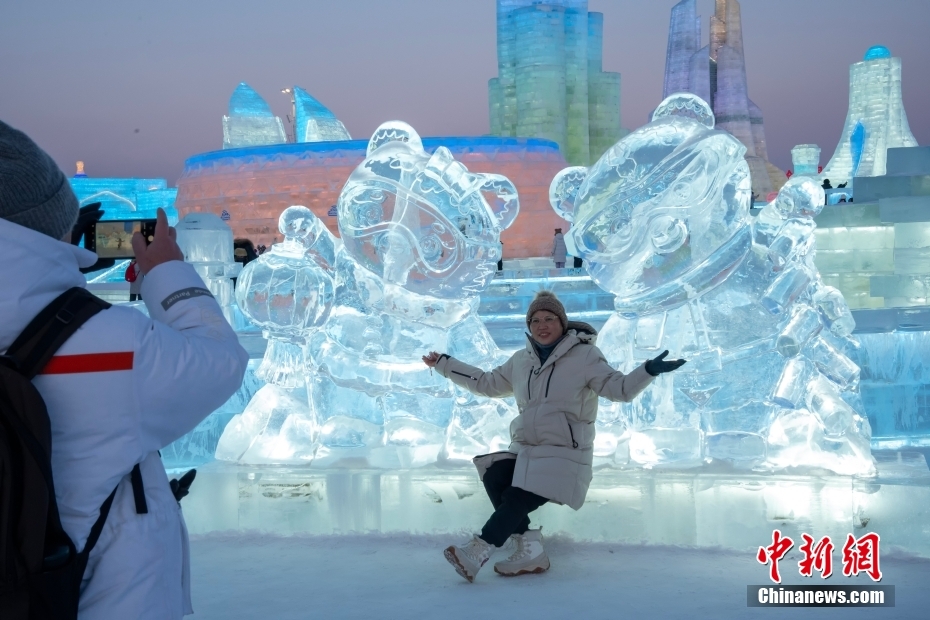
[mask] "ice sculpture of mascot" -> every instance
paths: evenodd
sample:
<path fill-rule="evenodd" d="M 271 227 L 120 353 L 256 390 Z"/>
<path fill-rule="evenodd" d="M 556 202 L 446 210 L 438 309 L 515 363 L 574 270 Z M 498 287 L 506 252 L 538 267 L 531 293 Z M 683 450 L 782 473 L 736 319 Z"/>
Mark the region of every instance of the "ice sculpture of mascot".
<path fill-rule="evenodd" d="M 307 352 L 314 368 L 307 378 L 310 401 L 320 423 L 319 447 L 312 465 L 324 467 L 342 460 L 377 467 L 412 467 L 449 459 L 465 459 L 506 445 L 509 421 L 515 413 L 510 405 L 471 396 L 425 368 L 420 357 L 429 350 L 446 350 L 476 366 L 490 368 L 505 360 L 477 315 L 479 296 L 493 277 L 500 254 L 499 234 L 515 220 L 519 205 L 515 186 L 503 176 L 471 173 L 442 146 L 427 154 L 415 130 L 402 122 L 391 122 L 378 127 L 369 144 L 366 158 L 350 176 L 338 200 L 338 224 L 343 247 L 336 257 L 336 300 L 325 327 L 309 338 Z"/>
<path fill-rule="evenodd" d="M 333 302 L 333 284 L 332 265 L 338 242 L 312 212 L 304 206 L 291 206 L 279 217 L 279 230 L 285 239 L 242 269 L 236 288 L 236 300 L 244 315 L 261 328 L 268 343 L 262 362 L 255 374 L 257 378 L 267 383 L 256 392 L 243 412 L 233 417 L 226 426 L 216 448 L 216 459 L 247 463 L 308 463 L 314 458 L 318 423 L 308 400 L 306 385 L 307 366 L 304 350 L 308 337 L 326 321 Z"/>
<path fill-rule="evenodd" d="M 602 403 L 595 453 L 607 462 L 645 466 L 687 466 L 715 460 L 754 469 L 821 468 L 844 474 L 870 475 L 876 471 L 870 451 L 870 429 L 858 393 L 859 368 L 847 357 L 858 345 L 850 336 L 855 323 L 840 292 L 822 282 L 814 263 L 814 218 L 824 206 L 824 192 L 812 178 L 792 178 L 757 218 L 750 215 L 750 176 L 742 144 L 728 133 L 713 129 L 715 122 L 709 106 L 697 96 L 679 93 L 661 102 L 650 123 L 617 142 L 591 168 L 567 168 L 554 179 L 549 193 L 554 210 L 573 224 L 568 236 L 595 283 L 615 295 L 616 311 L 605 324 L 598 343 L 612 365 L 626 368 L 667 348 L 690 361 L 681 371 L 660 377 L 644 396 L 631 404 Z"/>

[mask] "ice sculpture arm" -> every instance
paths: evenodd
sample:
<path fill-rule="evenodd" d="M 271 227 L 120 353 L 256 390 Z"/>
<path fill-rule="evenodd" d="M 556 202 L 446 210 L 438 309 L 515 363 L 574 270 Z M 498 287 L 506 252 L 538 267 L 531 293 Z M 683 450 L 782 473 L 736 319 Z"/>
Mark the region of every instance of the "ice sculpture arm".
<path fill-rule="evenodd" d="M 146 276 L 142 285 L 142 294 L 151 318 L 138 313 L 137 337 L 133 357 L 133 391 L 137 399 L 136 409 L 140 417 L 140 441 L 144 452 L 158 450 L 190 431 L 209 414 L 223 404 L 241 385 L 248 360 L 248 356 L 203 281 L 191 265 L 180 261 L 170 261 L 154 267 Z"/>
<path fill-rule="evenodd" d="M 504 397 L 513 395 L 512 379 L 513 356 L 502 365 L 488 372 L 462 362 L 451 356 L 442 356 L 434 368 L 457 385 L 473 393 L 489 397 Z"/>
<path fill-rule="evenodd" d="M 600 396 L 612 401 L 630 402 L 646 388 L 655 379 L 645 370 L 645 364 L 641 365 L 630 373 L 626 375 L 610 366 L 601 351 L 595 346 L 591 346 L 585 361 L 585 371 L 586 385 Z"/>

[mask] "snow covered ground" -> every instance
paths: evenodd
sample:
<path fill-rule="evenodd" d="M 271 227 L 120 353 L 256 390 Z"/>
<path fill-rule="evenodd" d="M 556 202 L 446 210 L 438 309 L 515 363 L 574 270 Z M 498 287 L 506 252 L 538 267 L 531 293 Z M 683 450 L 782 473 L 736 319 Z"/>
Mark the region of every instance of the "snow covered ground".
<path fill-rule="evenodd" d="M 442 556 L 442 549 L 462 537 L 394 535 L 279 537 L 250 534 L 208 534 L 192 539 L 192 579 L 195 620 L 242 618 L 277 620 L 312 618 L 430 618 L 479 620 L 486 618 L 669 619 L 840 618 L 854 620 L 861 618 L 927 619 L 930 615 L 930 561 L 883 549 L 881 554 L 882 584 L 896 586 L 896 608 L 747 608 L 746 585 L 769 584 L 767 568 L 757 563 L 752 554 L 665 546 L 630 546 L 601 543 L 577 543 L 559 537 L 546 541 L 553 568 L 548 573 L 510 578 L 498 577 L 488 564 L 473 585 L 458 576 Z M 842 577 L 840 552 L 834 551 L 834 576 L 827 580 L 801 578 L 797 571 L 797 547 L 780 564 L 785 584 L 839 585 L 872 584 L 868 576 Z"/>

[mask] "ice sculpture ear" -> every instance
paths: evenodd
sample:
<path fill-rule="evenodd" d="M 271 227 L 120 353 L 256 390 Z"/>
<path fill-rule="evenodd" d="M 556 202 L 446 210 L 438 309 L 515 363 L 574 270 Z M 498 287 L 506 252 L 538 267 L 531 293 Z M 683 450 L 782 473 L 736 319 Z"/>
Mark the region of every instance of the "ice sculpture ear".
<path fill-rule="evenodd" d="M 416 150 L 423 150 L 422 140 L 416 131 L 409 125 L 401 121 L 388 121 L 379 126 L 372 135 L 367 148 L 366 157 L 371 155 L 374 150 L 386 143 L 396 141 L 406 143 Z"/>
<path fill-rule="evenodd" d="M 550 205 L 560 217 L 568 222 L 573 222 L 577 195 L 580 188 L 587 176 L 588 168 L 580 166 L 565 168 L 555 176 L 550 185 L 549 192 Z"/>
<path fill-rule="evenodd" d="M 785 219 L 796 218 L 815 218 L 822 210 L 825 203 L 825 196 L 823 188 L 812 178 L 799 176 L 791 179 L 780 190 L 773 204 L 777 212 Z"/>
<path fill-rule="evenodd" d="M 480 189 L 492 211 L 497 218 L 502 229 L 510 228 L 519 213 L 519 199 L 517 190 L 513 183 L 505 176 L 494 174 L 480 174 L 484 181 Z"/>

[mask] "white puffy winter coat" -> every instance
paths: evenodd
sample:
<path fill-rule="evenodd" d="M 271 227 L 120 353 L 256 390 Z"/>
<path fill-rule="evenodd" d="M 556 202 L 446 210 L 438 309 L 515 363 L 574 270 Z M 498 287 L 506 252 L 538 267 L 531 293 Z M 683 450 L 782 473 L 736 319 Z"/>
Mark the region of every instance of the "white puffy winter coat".
<path fill-rule="evenodd" d="M 96 314 L 65 343 L 34 382 L 48 407 L 52 433 L 52 470 L 62 525 L 80 551 L 106 497 L 119 485 L 112 508 L 83 577 L 80 619 L 174 619 L 190 612 L 188 537 L 178 502 L 174 498 L 157 451 L 194 428 L 204 417 L 221 405 L 241 384 L 248 358 L 205 285 L 190 265 L 176 260 L 157 266 L 145 277 L 142 293 L 152 319 L 132 308 L 115 306 Z M 94 254 L 0 218 L 0 246 L 5 264 L 0 273 L 0 349 L 4 353 L 34 316 L 63 291 L 86 284 L 78 268 L 95 262 Z M 137 515 L 128 472 L 140 462 L 149 514 Z"/>
<path fill-rule="evenodd" d="M 593 448 L 599 396 L 615 401 L 630 401 L 649 385 L 653 378 L 642 365 L 627 375 L 612 368 L 595 344 L 593 334 L 571 328 L 571 323 L 568 331 L 543 364 L 528 338 L 526 348 L 517 352 L 505 363 L 488 373 L 450 357 L 443 357 L 436 366 L 441 374 L 469 391 L 491 397 L 514 396 L 520 413 L 511 424 L 511 443 L 509 450 L 517 459 L 512 485 L 578 510 L 582 505 L 592 478 Z M 507 455 L 498 454 L 475 460 L 480 471 L 498 457 Z"/>

